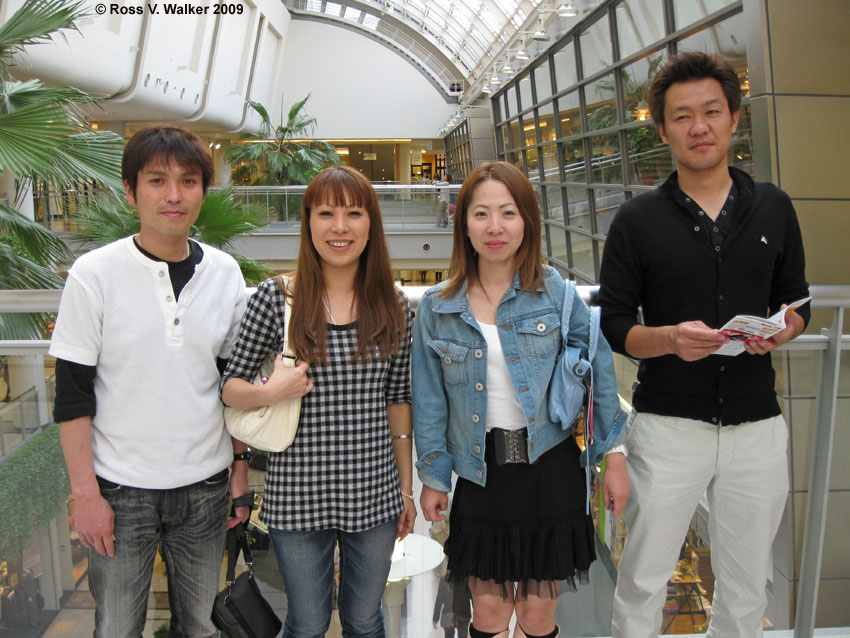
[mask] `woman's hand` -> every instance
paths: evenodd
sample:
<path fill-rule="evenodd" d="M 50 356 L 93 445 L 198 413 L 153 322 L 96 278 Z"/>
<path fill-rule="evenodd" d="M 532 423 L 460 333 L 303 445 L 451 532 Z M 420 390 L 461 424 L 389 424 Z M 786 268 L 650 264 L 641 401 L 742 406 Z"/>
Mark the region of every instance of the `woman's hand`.
<path fill-rule="evenodd" d="M 273 405 L 283 400 L 301 398 L 312 390 L 314 385 L 307 375 L 310 365 L 304 361 L 297 361 L 293 367 L 285 364 L 282 356 L 278 354 L 275 359 L 273 372 L 262 388 L 268 400 L 268 405 Z"/>
<path fill-rule="evenodd" d="M 415 519 L 417 514 L 414 501 L 406 496 L 403 496 L 404 510 L 399 517 L 397 531 L 397 540 L 402 540 L 413 530 Z"/>
<path fill-rule="evenodd" d="M 420 503 L 425 519 L 434 522 L 445 520 L 445 515 L 441 513 L 448 508 L 448 499 L 447 492 L 440 491 L 427 486 L 423 486 L 420 498 Z"/>
<path fill-rule="evenodd" d="M 617 516 L 624 510 L 631 488 L 630 478 L 628 474 L 625 455 L 619 452 L 606 455 L 606 468 L 602 479 L 603 499 L 606 509 L 612 509 L 613 518 Z"/>

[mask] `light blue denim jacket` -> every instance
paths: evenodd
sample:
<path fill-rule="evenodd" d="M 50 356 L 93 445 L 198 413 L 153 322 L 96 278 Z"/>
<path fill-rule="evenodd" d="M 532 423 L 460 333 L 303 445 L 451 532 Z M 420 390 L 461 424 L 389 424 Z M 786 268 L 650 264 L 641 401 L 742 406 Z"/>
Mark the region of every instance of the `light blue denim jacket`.
<path fill-rule="evenodd" d="M 414 325 L 412 360 L 414 434 L 418 457 L 417 468 L 423 484 L 441 491 L 450 491 L 452 468 L 459 476 L 481 485 L 486 482 L 485 447 L 487 400 L 486 384 L 487 346 L 482 332 L 468 304 L 465 284 L 454 296 L 446 298 L 438 294 L 448 283 L 444 282 L 427 290 L 420 301 Z M 518 273 L 497 308 L 497 323 L 502 348 L 514 388 L 526 418 L 529 457 L 532 463 L 571 434 L 571 425 L 561 426 L 550 419 L 548 404 L 549 382 L 562 345 L 560 318 L 566 284 L 556 270 L 547 266 L 543 285 L 536 291 L 521 291 Z M 610 347 L 600 334 L 596 357 L 593 362 L 595 443 L 591 451 L 594 462 L 617 441 L 626 419 L 620 408 Z M 579 297 L 575 299 L 570 318 L 569 344 L 586 352 L 590 309 Z M 576 417 L 580 408 L 584 390 L 577 381 L 575 391 Z"/>

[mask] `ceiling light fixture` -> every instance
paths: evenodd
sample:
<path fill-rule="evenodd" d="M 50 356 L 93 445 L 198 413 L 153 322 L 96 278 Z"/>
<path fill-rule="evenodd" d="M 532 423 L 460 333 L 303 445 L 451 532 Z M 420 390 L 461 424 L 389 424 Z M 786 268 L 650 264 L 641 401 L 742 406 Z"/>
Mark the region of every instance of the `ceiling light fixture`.
<path fill-rule="evenodd" d="M 524 47 L 516 51 L 514 55 L 515 59 L 523 61 L 529 60 L 530 58 Z"/>
<path fill-rule="evenodd" d="M 540 17 L 538 29 L 531 36 L 532 40 L 537 41 L 548 41 L 550 38 L 545 29 L 544 16 L 541 15 Z"/>
<path fill-rule="evenodd" d="M 559 17 L 575 17 L 578 15 L 578 11 L 570 1 L 566 3 L 562 3 L 558 8 L 557 13 Z"/>
<path fill-rule="evenodd" d="M 511 73 L 513 72 L 513 68 L 509 61 L 507 62 L 502 66 L 501 71 L 503 73 Z"/>
<path fill-rule="evenodd" d="M 497 74 L 495 74 L 490 78 L 489 83 L 493 85 L 497 85 L 501 84 L 501 80 L 499 78 Z"/>

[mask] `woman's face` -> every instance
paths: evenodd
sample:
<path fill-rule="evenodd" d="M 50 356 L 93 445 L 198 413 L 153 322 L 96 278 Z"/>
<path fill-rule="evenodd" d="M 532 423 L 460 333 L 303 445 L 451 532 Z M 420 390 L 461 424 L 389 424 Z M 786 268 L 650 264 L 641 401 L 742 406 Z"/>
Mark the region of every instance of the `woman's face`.
<path fill-rule="evenodd" d="M 317 251 L 325 269 L 330 268 L 347 269 L 356 268 L 360 257 L 368 242 L 370 226 L 369 214 L 364 208 L 353 206 L 334 206 L 326 204 L 319 204 L 312 207 L 310 213 L 310 229 L 313 244 Z"/>
<path fill-rule="evenodd" d="M 466 212 L 467 234 L 474 249 L 478 253 L 479 267 L 485 263 L 502 263 L 513 260 L 522 243 L 524 235 L 524 222 L 514 199 L 505 184 L 495 179 L 489 179 L 480 183 L 473 192 Z"/>

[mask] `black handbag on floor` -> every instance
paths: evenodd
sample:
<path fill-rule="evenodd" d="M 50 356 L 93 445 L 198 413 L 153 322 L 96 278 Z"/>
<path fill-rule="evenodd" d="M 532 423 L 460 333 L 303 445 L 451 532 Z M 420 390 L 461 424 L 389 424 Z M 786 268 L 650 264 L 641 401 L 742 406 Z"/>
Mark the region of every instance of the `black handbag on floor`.
<path fill-rule="evenodd" d="M 276 638 L 282 627 L 282 623 L 268 603 L 261 594 L 253 574 L 253 563 L 249 549 L 244 525 L 240 523 L 227 532 L 227 542 L 228 562 L 225 587 L 215 598 L 212 615 L 212 620 L 216 627 L 231 638 Z M 234 580 L 236 564 L 241 549 L 249 569 Z"/>

